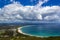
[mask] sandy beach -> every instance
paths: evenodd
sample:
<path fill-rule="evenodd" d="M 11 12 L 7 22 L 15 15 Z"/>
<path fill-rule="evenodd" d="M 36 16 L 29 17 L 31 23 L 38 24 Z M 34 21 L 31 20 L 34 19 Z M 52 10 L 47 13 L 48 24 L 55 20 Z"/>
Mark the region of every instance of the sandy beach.
<path fill-rule="evenodd" d="M 24 35 L 27 35 L 37 37 L 46 38 L 50 36 L 38 36 L 29 34 L 22 32 L 21 28 L 22 28 L 24 27 L 19 27 L 18 30 L 18 32 Z"/>

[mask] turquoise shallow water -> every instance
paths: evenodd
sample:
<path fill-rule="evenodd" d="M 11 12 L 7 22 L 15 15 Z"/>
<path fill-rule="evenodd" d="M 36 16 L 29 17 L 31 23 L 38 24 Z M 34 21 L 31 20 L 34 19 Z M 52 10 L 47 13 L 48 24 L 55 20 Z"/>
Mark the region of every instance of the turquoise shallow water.
<path fill-rule="evenodd" d="M 30 26 L 25 26 L 22 28 L 21 29 L 22 32 L 28 34 L 36 36 L 49 36 L 47 37 L 52 36 L 60 36 L 60 26 L 58 25 L 28 25 Z"/>

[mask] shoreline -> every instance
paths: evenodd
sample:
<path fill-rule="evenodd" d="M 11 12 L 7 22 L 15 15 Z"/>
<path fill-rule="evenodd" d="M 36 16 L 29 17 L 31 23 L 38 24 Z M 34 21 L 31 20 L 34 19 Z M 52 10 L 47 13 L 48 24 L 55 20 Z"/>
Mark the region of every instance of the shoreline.
<path fill-rule="evenodd" d="M 22 32 L 21 28 L 22 28 L 24 27 L 19 27 L 18 30 L 18 32 L 24 35 L 32 36 L 36 37 L 47 38 L 50 36 L 38 36 L 29 34 Z"/>
<path fill-rule="evenodd" d="M 18 32 L 24 35 L 31 36 L 43 38 L 54 37 L 59 37 L 57 36 L 38 36 L 29 34 L 22 32 L 21 28 L 22 28 L 24 27 L 19 27 L 18 30 Z M 26 25 L 25 27 L 27 27 Z"/>

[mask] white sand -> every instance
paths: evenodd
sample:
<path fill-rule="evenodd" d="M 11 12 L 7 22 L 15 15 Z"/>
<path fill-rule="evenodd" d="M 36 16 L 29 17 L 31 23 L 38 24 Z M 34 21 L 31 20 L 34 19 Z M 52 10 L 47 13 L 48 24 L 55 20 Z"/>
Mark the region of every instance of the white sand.
<path fill-rule="evenodd" d="M 24 27 L 19 27 L 18 30 L 19 33 L 26 35 L 38 37 L 45 38 L 50 36 L 37 36 L 29 34 L 22 32 L 21 28 L 22 28 Z"/>

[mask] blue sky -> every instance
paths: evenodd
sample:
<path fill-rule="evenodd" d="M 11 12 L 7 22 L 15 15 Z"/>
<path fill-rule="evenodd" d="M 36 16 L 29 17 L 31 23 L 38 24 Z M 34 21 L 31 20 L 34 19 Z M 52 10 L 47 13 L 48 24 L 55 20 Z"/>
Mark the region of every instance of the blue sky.
<path fill-rule="evenodd" d="M 0 0 L 0 22 L 37 22 L 38 21 L 43 22 L 41 21 L 46 22 L 52 22 L 52 21 L 56 22 L 60 22 L 60 0 Z"/>
<path fill-rule="evenodd" d="M 14 1 L 18 1 L 23 5 L 36 5 L 38 2 L 38 0 L 33 0 L 33 2 L 30 1 L 32 0 L 16 0 Z M 49 0 L 49 1 L 43 4 L 42 6 L 47 6 L 58 5 L 60 6 L 60 0 Z M 0 7 L 4 7 L 3 6 L 13 3 L 9 0 L 0 0 Z"/>

